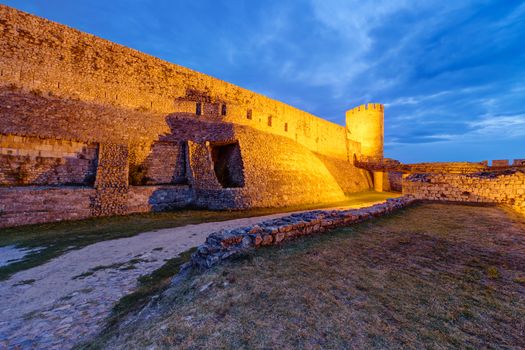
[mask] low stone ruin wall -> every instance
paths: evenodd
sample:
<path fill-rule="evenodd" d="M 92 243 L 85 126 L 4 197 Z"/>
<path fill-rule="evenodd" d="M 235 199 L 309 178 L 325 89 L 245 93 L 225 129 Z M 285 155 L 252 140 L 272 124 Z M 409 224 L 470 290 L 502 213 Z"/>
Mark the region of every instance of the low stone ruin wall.
<path fill-rule="evenodd" d="M 104 199 L 101 195 L 114 196 L 115 194 L 102 192 L 94 188 L 73 186 L 62 187 L 46 186 L 25 186 L 23 187 L 0 187 L 0 228 L 60 221 L 67 220 L 77 220 L 89 218 L 95 216 L 100 209 L 97 201 Z M 116 193 L 122 196 L 122 214 L 154 212 L 177 209 L 187 207 L 193 203 L 194 197 L 194 191 L 188 185 L 179 185 L 175 186 L 131 186 L 127 188 L 125 193 Z"/>
<path fill-rule="evenodd" d="M 469 174 L 413 174 L 403 179 L 403 194 L 419 199 L 450 201 L 505 204 L 510 206 L 519 212 L 525 214 L 525 170 L 519 169 L 510 169 L 508 170 L 485 172 L 481 172 Z"/>
<path fill-rule="evenodd" d="M 260 247 L 278 244 L 284 241 L 311 234 L 326 232 L 327 230 L 360 222 L 375 217 L 384 215 L 405 207 L 416 200 L 411 197 L 406 196 L 387 200 L 383 203 L 360 209 L 340 210 L 318 210 L 293 214 L 277 219 L 265 221 L 255 225 L 231 230 L 223 230 L 210 234 L 203 245 L 199 246 L 197 250 L 192 256 L 191 265 L 203 269 L 209 268 L 228 258 Z"/>
<path fill-rule="evenodd" d="M 92 188 L 84 187 L 43 187 L 29 186 L 27 187 L 12 187 L 0 188 L 0 228 L 21 225 L 49 222 L 54 222 L 64 220 L 76 220 L 90 218 L 92 214 L 91 201 L 95 194 L 96 190 Z"/>

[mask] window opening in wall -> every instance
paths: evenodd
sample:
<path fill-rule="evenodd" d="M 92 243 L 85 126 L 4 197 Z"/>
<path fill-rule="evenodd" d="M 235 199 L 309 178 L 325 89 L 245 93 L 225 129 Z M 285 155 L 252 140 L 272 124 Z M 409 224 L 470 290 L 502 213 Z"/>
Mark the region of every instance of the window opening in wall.
<path fill-rule="evenodd" d="M 150 145 L 140 149 L 134 149 L 133 152 L 141 152 L 149 149 L 148 155 L 143 161 L 130 164 L 129 171 L 129 183 L 133 186 L 160 185 L 183 184 L 187 184 L 186 169 L 186 144 L 183 142 L 175 142 L 157 141 Z"/>
<path fill-rule="evenodd" d="M 244 179 L 242 158 L 239 143 L 235 142 L 236 143 L 220 144 L 211 144 L 210 147 L 212 161 L 215 174 L 219 182 L 223 188 L 227 188 L 244 187 Z"/>
<path fill-rule="evenodd" d="M 285 123 L 284 126 L 284 131 L 287 132 L 288 130 L 288 123 Z"/>
<path fill-rule="evenodd" d="M 202 115 L 202 104 L 201 102 L 197 102 L 196 105 L 196 115 L 198 116 Z"/>
<path fill-rule="evenodd" d="M 267 126 L 268 124 L 268 126 L 272 126 L 272 116 L 268 116 Z"/>
<path fill-rule="evenodd" d="M 221 107 L 221 116 L 226 116 L 227 112 L 227 109 L 226 104 L 222 104 Z"/>
<path fill-rule="evenodd" d="M 252 110 L 250 109 L 247 110 L 246 118 L 250 120 L 252 119 Z"/>

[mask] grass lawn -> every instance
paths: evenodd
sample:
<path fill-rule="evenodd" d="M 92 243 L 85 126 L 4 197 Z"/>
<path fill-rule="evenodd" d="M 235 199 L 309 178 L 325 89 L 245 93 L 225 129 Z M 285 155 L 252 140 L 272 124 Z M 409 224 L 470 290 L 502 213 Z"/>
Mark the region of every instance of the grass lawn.
<path fill-rule="evenodd" d="M 380 193 L 371 191 L 358 193 L 351 195 L 343 202 L 325 204 L 305 205 L 282 208 L 266 208 L 236 211 L 181 210 L 170 212 L 140 214 L 124 216 L 96 218 L 86 220 L 33 225 L 7 229 L 0 229 L 0 246 L 14 246 L 18 248 L 34 248 L 39 247 L 43 249 L 25 256 L 23 260 L 0 267 L 0 280 L 8 279 L 14 273 L 40 265 L 72 249 L 78 249 L 94 243 L 106 240 L 128 237 L 144 232 L 160 229 L 180 226 L 248 217 L 273 214 L 281 212 L 297 211 L 331 206 L 356 205 L 370 203 L 385 200 L 386 198 L 400 196 L 396 193 Z"/>
<path fill-rule="evenodd" d="M 495 207 L 425 203 L 416 205 L 392 215 L 320 235 L 307 237 L 275 247 L 265 248 L 202 273 L 196 273 L 167 290 L 156 306 L 147 308 L 132 322 L 113 329 L 84 348 L 146 349 L 155 344 L 159 348 L 258 348 L 311 349 L 380 348 L 437 349 L 460 348 L 525 348 L 525 220 Z"/>

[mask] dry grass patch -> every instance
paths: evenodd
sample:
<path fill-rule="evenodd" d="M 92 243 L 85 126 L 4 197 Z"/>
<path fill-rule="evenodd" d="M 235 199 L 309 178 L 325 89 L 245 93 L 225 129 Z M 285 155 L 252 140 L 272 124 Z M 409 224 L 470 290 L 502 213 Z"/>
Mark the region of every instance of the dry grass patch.
<path fill-rule="evenodd" d="M 422 204 L 388 217 L 259 251 L 201 274 L 195 274 L 178 285 L 170 288 L 156 306 L 147 308 L 136 320 L 113 331 L 86 347 L 127 349 L 162 348 L 281 348 L 288 349 L 401 348 L 417 349 L 426 348 L 525 348 L 525 286 L 521 281 L 525 273 L 525 224 L 521 219 L 511 216 L 498 208 L 440 204 Z"/>

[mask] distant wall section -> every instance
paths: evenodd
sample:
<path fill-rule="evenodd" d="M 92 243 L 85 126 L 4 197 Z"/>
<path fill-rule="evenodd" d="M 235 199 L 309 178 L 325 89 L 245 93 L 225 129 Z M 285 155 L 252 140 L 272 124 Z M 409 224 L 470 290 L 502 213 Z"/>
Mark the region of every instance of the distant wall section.
<path fill-rule="evenodd" d="M 494 203 L 505 204 L 511 206 L 520 213 L 525 214 L 525 171 L 517 169 L 495 172 L 487 172 L 467 174 L 417 174 L 411 175 L 403 179 L 403 194 L 412 196 L 418 199 L 486 203 Z"/>

